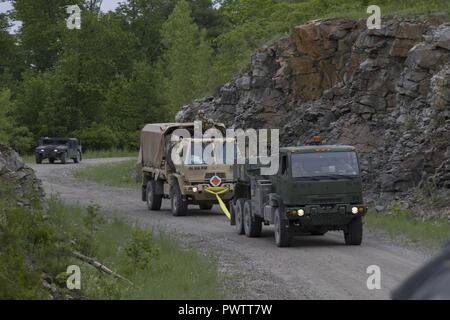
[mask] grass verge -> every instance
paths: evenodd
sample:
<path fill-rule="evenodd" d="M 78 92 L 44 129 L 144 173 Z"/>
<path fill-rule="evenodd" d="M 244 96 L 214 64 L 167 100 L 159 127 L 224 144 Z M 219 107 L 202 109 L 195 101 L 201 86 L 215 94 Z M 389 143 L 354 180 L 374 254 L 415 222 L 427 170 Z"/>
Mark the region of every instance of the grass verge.
<path fill-rule="evenodd" d="M 79 179 L 83 180 L 92 181 L 100 184 L 117 187 L 128 187 L 135 188 L 139 187 L 140 181 L 140 174 L 136 167 L 136 160 L 129 160 L 116 163 L 88 166 L 90 167 L 81 168 L 74 171 L 74 176 Z"/>
<path fill-rule="evenodd" d="M 49 291 L 43 284 L 43 276 L 60 298 L 66 298 L 70 295 L 74 298 L 101 299 L 218 299 L 223 298 L 218 279 L 217 264 L 215 260 L 204 256 L 191 249 L 183 249 L 178 242 L 162 231 L 155 233 L 129 224 L 120 219 L 107 220 L 96 206 L 85 208 L 66 205 L 58 199 L 50 199 L 48 213 L 38 209 L 2 206 L 0 210 L 0 293 L 0 299 L 49 299 Z M 101 273 L 91 265 L 78 259 L 72 254 L 73 249 L 95 259 L 133 282 L 132 286 L 107 274 Z M 78 265 L 81 270 L 81 290 L 69 291 L 66 287 L 67 274 L 66 270 L 69 265 Z"/>
<path fill-rule="evenodd" d="M 446 219 L 429 219 L 425 220 L 414 216 L 409 210 L 401 209 L 397 206 L 395 206 L 389 213 L 379 213 L 372 209 L 371 208 L 365 218 L 365 223 L 369 230 L 378 231 L 386 234 L 392 239 L 396 239 L 427 247 L 437 247 L 450 238 L 450 222 Z"/>

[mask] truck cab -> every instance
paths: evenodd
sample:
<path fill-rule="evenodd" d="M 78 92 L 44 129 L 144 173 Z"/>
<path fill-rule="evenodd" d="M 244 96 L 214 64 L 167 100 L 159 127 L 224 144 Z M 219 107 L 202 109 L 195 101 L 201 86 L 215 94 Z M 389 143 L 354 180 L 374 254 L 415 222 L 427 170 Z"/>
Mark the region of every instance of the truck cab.
<path fill-rule="evenodd" d="M 236 225 L 237 232 L 249 236 L 259 236 L 263 225 L 275 224 L 275 238 L 277 246 L 288 246 L 293 236 L 298 233 L 309 233 L 315 235 L 322 235 L 331 230 L 340 230 L 344 232 L 345 243 L 349 245 L 360 245 L 362 240 L 362 218 L 367 210 L 363 200 L 362 191 L 362 183 L 357 152 L 354 147 L 342 145 L 313 145 L 305 146 L 280 148 L 278 174 L 271 176 L 259 176 L 257 170 L 250 165 L 243 165 L 239 170 L 239 182 L 236 188 L 236 196 L 232 209 L 234 216 L 232 223 Z"/>

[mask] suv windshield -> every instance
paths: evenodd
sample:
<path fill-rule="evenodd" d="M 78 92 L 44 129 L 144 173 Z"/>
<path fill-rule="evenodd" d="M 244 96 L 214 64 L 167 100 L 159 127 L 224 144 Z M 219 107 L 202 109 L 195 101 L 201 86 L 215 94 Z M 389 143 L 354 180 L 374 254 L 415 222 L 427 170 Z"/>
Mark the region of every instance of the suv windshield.
<path fill-rule="evenodd" d="M 324 152 L 322 153 L 300 153 L 292 155 L 292 174 L 293 178 L 327 176 L 359 176 L 359 169 L 357 157 L 355 152 Z"/>
<path fill-rule="evenodd" d="M 42 141 L 42 145 L 63 145 L 67 144 L 68 140 L 62 139 L 45 139 Z"/>

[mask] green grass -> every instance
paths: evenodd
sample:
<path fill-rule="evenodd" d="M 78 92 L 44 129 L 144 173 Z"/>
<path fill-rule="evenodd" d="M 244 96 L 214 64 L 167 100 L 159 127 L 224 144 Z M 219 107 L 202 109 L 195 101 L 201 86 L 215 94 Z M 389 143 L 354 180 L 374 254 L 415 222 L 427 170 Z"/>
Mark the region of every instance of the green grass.
<path fill-rule="evenodd" d="M 82 155 L 84 159 L 87 159 L 103 158 L 124 157 L 133 157 L 137 158 L 139 152 L 134 150 L 110 149 L 112 150 L 108 150 L 88 151 Z"/>
<path fill-rule="evenodd" d="M 81 168 L 74 171 L 74 176 L 82 180 L 92 181 L 100 184 L 118 187 L 128 187 L 137 188 L 140 183 L 139 172 L 136 166 L 136 160 L 129 160 L 116 163 L 89 166 L 85 168 Z"/>
<path fill-rule="evenodd" d="M 219 283 L 217 265 L 215 258 L 203 256 L 192 249 L 183 249 L 176 240 L 162 230 L 155 233 L 149 231 L 145 231 L 117 218 L 104 223 L 99 215 L 100 219 L 93 237 L 93 249 L 90 244 L 84 251 L 93 251 L 93 256 L 108 267 L 131 280 L 136 285 L 130 286 L 107 275 L 103 275 L 87 263 L 81 263 L 82 275 L 82 290 L 89 298 L 100 299 L 221 299 L 222 295 Z M 52 202 L 53 211 L 58 212 L 58 218 L 64 230 L 82 229 L 86 222 L 86 209 L 71 206 L 67 206 L 60 202 Z M 156 254 L 150 255 L 143 267 L 138 267 L 135 258 L 131 259 L 127 252 L 131 244 L 139 255 L 149 249 Z"/>
<path fill-rule="evenodd" d="M 414 216 L 411 212 L 394 207 L 395 208 L 388 213 L 379 213 L 372 209 L 368 213 L 365 218 L 365 223 L 369 230 L 380 231 L 388 235 L 393 239 L 405 240 L 408 242 L 427 247 L 437 247 L 450 238 L 450 222 L 446 219 L 432 219 L 424 220 Z"/>
<path fill-rule="evenodd" d="M 22 207 L 15 207 L 12 203 L 0 198 L 0 258 L 0 299 L 45 299 L 49 298 L 48 291 L 42 286 L 41 277 L 44 271 L 52 279 L 52 283 L 64 294 L 69 294 L 76 298 L 93 299 L 223 299 L 216 259 L 202 255 L 192 249 L 183 248 L 178 241 L 162 230 L 156 232 L 145 230 L 119 219 L 107 220 L 96 206 L 85 208 L 66 205 L 58 199 L 50 199 L 48 212 L 44 214 L 41 210 Z M 95 259 L 133 282 L 135 285 L 130 285 L 107 274 L 101 273 L 91 265 L 74 257 L 71 250 L 75 250 Z M 66 270 L 69 265 L 78 265 L 81 270 L 81 290 L 69 291 L 64 284 L 67 278 Z"/>

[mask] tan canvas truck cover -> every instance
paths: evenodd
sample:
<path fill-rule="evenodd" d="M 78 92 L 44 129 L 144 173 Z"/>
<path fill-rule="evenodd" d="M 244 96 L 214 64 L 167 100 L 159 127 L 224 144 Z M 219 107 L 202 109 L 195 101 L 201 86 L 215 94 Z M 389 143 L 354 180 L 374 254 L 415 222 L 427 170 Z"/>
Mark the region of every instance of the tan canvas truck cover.
<path fill-rule="evenodd" d="M 193 128 L 195 123 L 161 123 L 159 124 L 149 124 L 145 125 L 141 132 L 141 136 L 139 157 L 139 161 L 143 166 L 159 168 L 165 155 L 165 135 L 179 128 Z"/>

